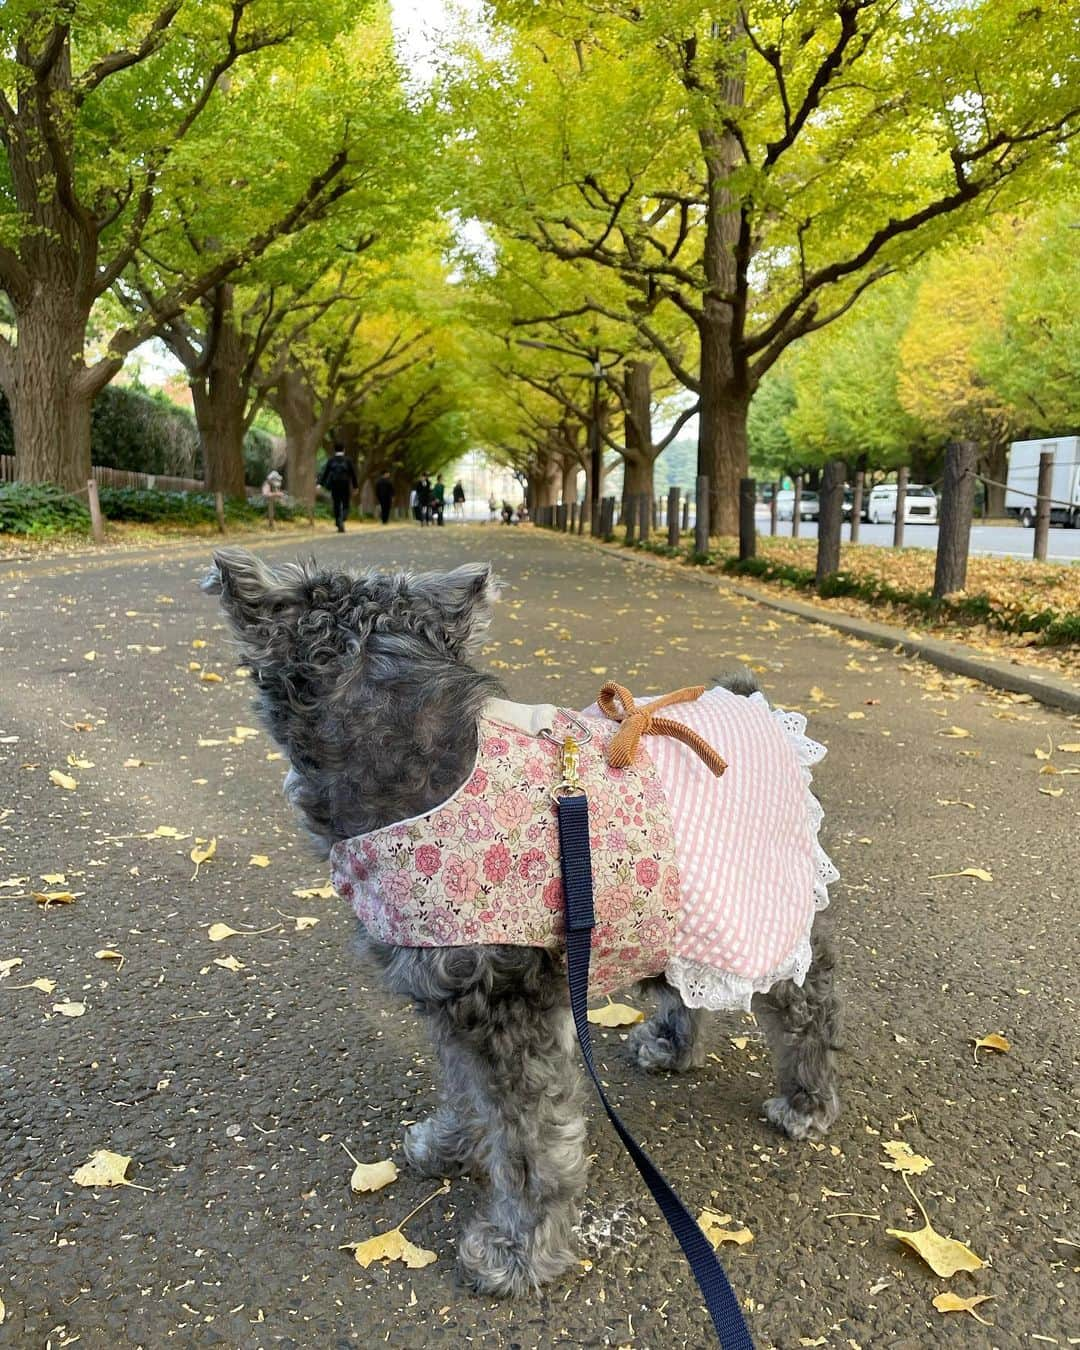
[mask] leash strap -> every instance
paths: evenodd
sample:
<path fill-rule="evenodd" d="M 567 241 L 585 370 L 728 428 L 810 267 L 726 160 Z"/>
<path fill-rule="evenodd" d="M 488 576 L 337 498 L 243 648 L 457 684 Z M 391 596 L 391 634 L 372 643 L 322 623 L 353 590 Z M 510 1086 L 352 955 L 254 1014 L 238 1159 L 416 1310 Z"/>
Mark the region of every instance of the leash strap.
<path fill-rule="evenodd" d="M 557 800 L 562 871 L 566 906 L 566 934 L 568 973 L 571 1008 L 585 1064 L 606 1113 L 681 1246 L 710 1313 L 722 1350 L 753 1350 L 753 1344 L 741 1308 L 715 1252 L 688 1210 L 644 1150 L 638 1145 L 608 1101 L 594 1064 L 587 1013 L 587 998 L 592 929 L 595 925 L 587 798 L 581 790 L 575 795 L 558 795 Z"/>

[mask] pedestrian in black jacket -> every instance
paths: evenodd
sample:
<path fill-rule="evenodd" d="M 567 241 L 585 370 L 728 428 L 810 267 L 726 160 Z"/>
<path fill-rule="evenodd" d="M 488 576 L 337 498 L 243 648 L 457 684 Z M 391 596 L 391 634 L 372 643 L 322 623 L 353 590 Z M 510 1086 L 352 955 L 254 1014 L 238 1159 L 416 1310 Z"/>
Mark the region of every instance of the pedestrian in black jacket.
<path fill-rule="evenodd" d="M 319 477 L 319 484 L 330 492 L 333 502 L 336 527 L 339 532 L 344 532 L 344 524 L 349 512 L 352 491 L 358 487 L 358 480 L 354 463 L 345 455 L 344 446 L 336 445 L 333 455 L 327 460 Z"/>
<path fill-rule="evenodd" d="M 389 522 L 394 496 L 394 489 L 392 479 L 384 472 L 376 481 L 374 491 L 380 510 L 381 523 L 385 524 Z"/>

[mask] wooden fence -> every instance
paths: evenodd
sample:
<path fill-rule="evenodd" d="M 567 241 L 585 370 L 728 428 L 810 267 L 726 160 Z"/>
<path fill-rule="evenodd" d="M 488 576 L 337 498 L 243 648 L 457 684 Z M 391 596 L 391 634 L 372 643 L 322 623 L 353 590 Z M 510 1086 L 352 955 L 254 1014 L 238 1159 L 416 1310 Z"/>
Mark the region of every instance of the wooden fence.
<path fill-rule="evenodd" d="M 205 493 L 207 489 L 204 481 L 187 478 L 149 474 L 103 466 L 92 466 L 92 476 L 100 486 L 119 489 L 155 490 L 166 492 L 182 492 Z M 15 456 L 0 455 L 0 482 L 15 482 Z"/>

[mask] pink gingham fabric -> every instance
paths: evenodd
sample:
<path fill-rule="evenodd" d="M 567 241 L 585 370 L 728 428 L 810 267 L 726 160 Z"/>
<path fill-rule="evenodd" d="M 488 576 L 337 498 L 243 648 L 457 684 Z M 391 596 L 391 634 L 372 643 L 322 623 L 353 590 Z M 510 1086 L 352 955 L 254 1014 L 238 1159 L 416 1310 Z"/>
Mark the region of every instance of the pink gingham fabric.
<path fill-rule="evenodd" d="M 603 754 L 617 727 L 594 706 L 582 714 L 594 735 L 581 751 L 581 776 L 588 792 L 597 918 L 590 983 L 591 994 L 606 993 L 646 976 L 665 973 L 689 1005 L 718 1009 L 748 1007 L 753 994 L 787 978 L 801 982 L 810 964 L 809 934 L 815 911 L 827 902 L 827 884 L 838 875 L 817 842 L 821 811 L 809 790 L 810 768 L 825 752 L 805 736 L 805 718 L 771 708 L 760 693 L 746 698 L 717 687 L 693 703 L 670 705 L 664 715 L 691 725 L 727 760 L 727 771 L 717 779 L 690 748 L 669 737 L 648 736 L 628 770 L 611 769 Z M 331 854 L 335 886 L 375 938 L 398 946 L 439 946 L 504 943 L 559 949 L 563 944 L 563 903 L 556 818 L 550 790 L 558 776 L 558 749 L 544 740 L 484 716 L 474 771 L 450 801 L 420 817 L 337 844 Z"/>

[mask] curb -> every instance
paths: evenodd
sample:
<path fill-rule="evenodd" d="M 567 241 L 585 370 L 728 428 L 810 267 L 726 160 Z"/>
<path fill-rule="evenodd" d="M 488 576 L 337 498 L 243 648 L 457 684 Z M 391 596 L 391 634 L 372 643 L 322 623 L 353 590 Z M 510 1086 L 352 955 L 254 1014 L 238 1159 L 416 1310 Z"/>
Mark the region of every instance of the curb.
<path fill-rule="evenodd" d="M 1018 667 L 975 652 L 958 642 L 927 638 L 915 638 L 900 629 L 780 597 L 730 579 L 696 569 L 682 568 L 677 575 L 728 590 L 765 607 L 894 650 L 899 650 L 936 666 L 1009 692 L 1027 694 L 1040 703 L 1074 714 L 1080 714 L 1080 686 L 1058 676 Z M 671 571 L 669 561 L 642 553 L 627 554 L 619 547 L 582 537 L 568 536 L 572 542 L 605 552 L 628 564 L 636 563 Z"/>

